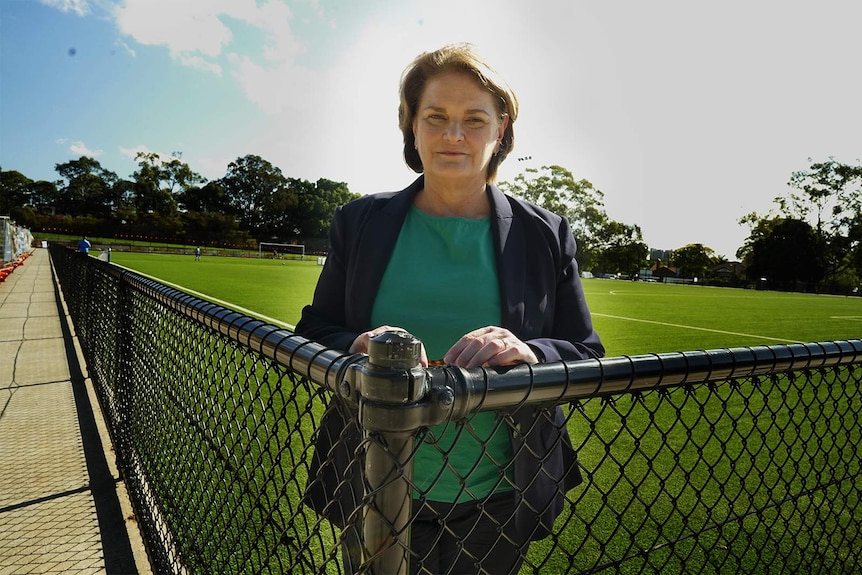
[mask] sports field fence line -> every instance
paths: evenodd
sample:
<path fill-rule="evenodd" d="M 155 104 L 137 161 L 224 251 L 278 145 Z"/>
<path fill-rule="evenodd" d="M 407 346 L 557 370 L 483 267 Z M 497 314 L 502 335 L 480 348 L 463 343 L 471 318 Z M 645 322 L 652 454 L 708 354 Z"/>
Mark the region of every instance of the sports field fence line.
<path fill-rule="evenodd" d="M 391 333 L 373 343 L 370 356 L 338 352 L 284 330 L 183 293 L 125 269 L 51 245 L 52 262 L 111 435 L 118 466 L 129 491 L 154 570 L 159 573 L 404 573 L 421 559 L 410 552 L 413 442 L 432 424 L 461 422 L 470 414 L 491 410 L 503 414 L 562 405 L 585 482 L 566 493 L 563 509 L 545 539 L 531 543 L 520 573 L 862 573 L 860 446 L 862 439 L 862 340 L 848 340 L 651 354 L 513 367 L 505 370 L 417 366 L 415 341 L 406 333 Z M 304 504 L 308 489 L 321 479 L 308 474 L 324 408 L 332 402 L 352 415 L 361 433 L 360 448 L 353 453 L 364 488 L 358 510 L 339 528 Z M 500 427 L 510 425 L 511 417 L 500 416 Z M 334 452 L 346 438 L 334 437 Z"/>

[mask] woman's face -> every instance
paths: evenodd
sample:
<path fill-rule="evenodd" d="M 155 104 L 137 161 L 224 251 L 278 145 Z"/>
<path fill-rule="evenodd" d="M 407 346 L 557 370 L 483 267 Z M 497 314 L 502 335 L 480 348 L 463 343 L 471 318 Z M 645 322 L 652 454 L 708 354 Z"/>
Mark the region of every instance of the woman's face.
<path fill-rule="evenodd" d="M 501 118 L 494 103 L 496 98 L 467 73 L 451 72 L 433 77 L 427 82 L 419 102 L 413 124 L 416 145 L 426 176 L 432 178 L 471 179 L 478 178 L 485 182 L 488 164 L 498 147 L 508 121 L 505 115 Z"/>

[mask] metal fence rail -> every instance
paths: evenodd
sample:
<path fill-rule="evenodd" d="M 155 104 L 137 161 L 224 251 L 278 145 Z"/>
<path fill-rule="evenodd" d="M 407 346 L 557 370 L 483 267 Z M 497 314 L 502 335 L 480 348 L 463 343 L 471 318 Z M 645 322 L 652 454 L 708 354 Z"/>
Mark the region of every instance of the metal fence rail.
<path fill-rule="evenodd" d="M 178 573 L 343 573 L 347 550 L 358 551 L 354 571 L 372 573 L 405 572 L 411 560 L 409 499 L 413 481 L 412 446 L 416 435 L 435 423 L 460 421 L 470 413 L 562 405 L 585 481 L 566 494 L 565 504 L 548 537 L 531 545 L 520 573 L 859 573 L 862 569 L 860 453 L 862 449 L 862 340 L 670 353 L 490 370 L 417 366 L 406 333 L 378 341 L 370 356 L 342 354 L 270 325 L 189 296 L 112 265 L 52 245 L 52 259 L 111 432 L 116 451 L 156 571 Z M 319 479 L 309 475 L 315 435 L 328 402 L 338 401 L 363 429 L 360 457 L 366 462 L 362 508 L 343 531 L 304 504 L 307 488 Z"/>

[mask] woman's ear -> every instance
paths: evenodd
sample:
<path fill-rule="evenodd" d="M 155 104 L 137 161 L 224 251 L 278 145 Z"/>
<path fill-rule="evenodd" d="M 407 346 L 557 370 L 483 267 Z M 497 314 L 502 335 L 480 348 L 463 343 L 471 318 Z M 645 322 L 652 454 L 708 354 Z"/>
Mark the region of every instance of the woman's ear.
<path fill-rule="evenodd" d="M 507 127 L 509 122 L 509 115 L 504 113 L 500 120 L 500 124 L 498 130 L 498 146 L 502 146 L 502 142 L 504 138 Z"/>

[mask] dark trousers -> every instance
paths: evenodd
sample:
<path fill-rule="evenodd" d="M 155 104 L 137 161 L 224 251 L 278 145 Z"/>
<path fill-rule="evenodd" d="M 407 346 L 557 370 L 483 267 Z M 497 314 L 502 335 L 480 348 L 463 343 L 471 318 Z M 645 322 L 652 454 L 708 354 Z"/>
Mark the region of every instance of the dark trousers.
<path fill-rule="evenodd" d="M 411 531 L 410 575 L 472 575 L 483 574 L 498 575 L 517 574 L 529 546 L 529 541 L 517 532 L 514 525 L 515 498 L 512 492 L 495 495 L 483 501 L 474 501 L 457 504 L 449 504 L 429 501 L 422 504 L 414 501 L 414 518 Z"/>

